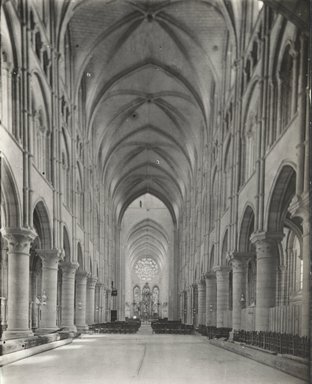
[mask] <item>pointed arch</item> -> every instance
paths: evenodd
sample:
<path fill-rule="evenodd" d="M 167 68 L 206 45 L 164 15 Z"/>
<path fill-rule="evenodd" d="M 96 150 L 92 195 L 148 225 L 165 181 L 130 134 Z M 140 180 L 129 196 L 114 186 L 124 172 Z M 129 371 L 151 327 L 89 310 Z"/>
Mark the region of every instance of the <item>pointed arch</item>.
<path fill-rule="evenodd" d="M 254 226 L 255 218 L 254 211 L 253 207 L 249 204 L 247 204 L 244 210 L 240 225 L 239 239 L 238 244 L 238 248 L 239 252 L 246 252 L 250 251 L 251 246 L 250 237 L 251 235 L 254 231 Z"/>
<path fill-rule="evenodd" d="M 84 262 L 82 248 L 80 241 L 79 243 L 78 241 L 77 246 L 77 259 L 79 266 L 79 270 L 84 270 Z"/>
<path fill-rule="evenodd" d="M 0 179 L 1 191 L 0 195 L 1 203 L 1 221 L 0 223 L 1 227 L 16 227 L 16 228 L 21 226 L 21 205 L 17 187 L 13 172 L 5 156 L 0 152 Z"/>
<path fill-rule="evenodd" d="M 228 229 L 226 229 L 223 239 L 222 245 L 221 256 L 221 265 L 224 266 L 227 264 L 227 258 L 229 241 L 228 237 Z"/>
<path fill-rule="evenodd" d="M 278 233 L 282 233 L 284 223 L 289 205 L 292 199 L 295 195 L 296 189 L 296 172 L 293 166 L 289 164 L 283 164 L 280 168 L 274 181 L 271 190 L 268 202 L 267 209 L 267 221 L 266 225 L 269 232 Z"/>
<path fill-rule="evenodd" d="M 211 270 L 212 270 L 216 263 L 215 262 L 215 247 L 216 246 L 212 245 L 210 253 L 209 268 Z"/>
<path fill-rule="evenodd" d="M 47 206 L 44 200 L 39 200 L 36 204 L 33 211 L 33 225 L 37 233 L 40 240 L 40 245 L 42 249 L 52 249 L 52 234 L 50 217 Z"/>
<path fill-rule="evenodd" d="M 64 223 L 63 228 L 63 249 L 65 254 L 64 257 L 64 261 L 66 262 L 70 262 L 71 260 L 71 250 L 69 237 L 67 229 Z"/>

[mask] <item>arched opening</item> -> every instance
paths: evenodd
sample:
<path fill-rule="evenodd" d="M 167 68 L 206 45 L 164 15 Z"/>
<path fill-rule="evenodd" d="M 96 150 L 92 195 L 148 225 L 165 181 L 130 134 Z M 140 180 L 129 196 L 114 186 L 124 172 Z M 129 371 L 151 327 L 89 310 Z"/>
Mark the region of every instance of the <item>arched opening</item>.
<path fill-rule="evenodd" d="M 209 263 L 210 271 L 212 271 L 212 270 L 215 265 L 215 252 L 214 250 L 215 248 L 213 244 L 210 254 L 210 259 Z"/>
<path fill-rule="evenodd" d="M 20 225 L 20 203 L 15 181 L 14 177 L 6 158 L 1 155 L 0 158 L 0 226 L 1 229 L 8 227 L 18 228 Z M 0 250 L 1 254 L 0 273 L 0 303 L 1 307 L 0 320 L 1 330 L 4 331 L 7 327 L 7 313 L 8 291 L 8 264 L 7 241 L 3 238 L 1 230 L 0 232 Z"/>
<path fill-rule="evenodd" d="M 63 242 L 64 260 L 66 262 L 70 262 L 71 260 L 71 250 L 69 236 L 66 228 L 63 225 Z"/>
<path fill-rule="evenodd" d="M 283 57 L 281 64 L 279 75 L 280 79 L 280 94 L 284 96 L 281 99 L 280 110 L 281 124 L 281 131 L 285 130 L 292 117 L 292 109 L 293 87 L 293 59 L 290 53 L 290 47 L 288 46 L 285 51 Z"/>
<path fill-rule="evenodd" d="M 61 327 L 62 319 L 62 277 L 63 279 L 62 269 L 60 265 L 59 264 L 58 271 L 57 293 L 57 325 Z M 63 229 L 63 262 L 68 264 L 71 260 L 71 251 L 69 237 L 68 232 L 65 226 L 64 224 Z"/>
<path fill-rule="evenodd" d="M 36 251 L 41 248 L 41 241 L 39 236 L 33 243 L 30 252 L 30 290 L 29 294 L 30 308 L 29 316 L 30 315 L 29 324 L 30 328 L 34 331 L 41 326 L 40 325 L 42 305 L 45 305 L 43 298 L 45 294 L 42 290 L 42 262 L 40 257 Z M 36 230 L 36 223 L 34 220 L 34 227 Z"/>
<path fill-rule="evenodd" d="M 70 197 L 71 193 L 70 172 L 70 154 L 65 130 L 63 127 L 62 131 L 61 150 L 61 189 L 63 202 L 67 207 L 71 207 Z"/>
<path fill-rule="evenodd" d="M 46 206 L 45 205 L 43 201 L 39 201 L 36 205 L 34 210 L 33 217 L 33 223 L 37 233 L 40 240 L 40 248 L 48 250 L 52 248 L 51 228 L 50 221 Z"/>
<path fill-rule="evenodd" d="M 39 201 L 36 205 L 33 212 L 33 226 L 38 236 L 32 244 L 30 251 L 30 323 L 30 327 L 34 330 L 40 327 L 43 308 L 43 306 L 46 306 L 47 294 L 43 288 L 42 273 L 42 265 L 41 254 L 44 255 L 44 252 L 51 250 L 52 246 L 51 229 L 49 217 L 44 201 Z"/>
<path fill-rule="evenodd" d="M 254 245 L 251 243 L 250 238 L 252 234 L 254 231 L 254 222 L 255 218 L 253 208 L 249 205 L 248 204 L 244 211 L 242 220 L 241 221 L 239 236 L 239 246 L 238 244 L 239 252 L 243 253 L 254 252 Z"/>
<path fill-rule="evenodd" d="M 140 196 L 130 204 L 125 212 L 121 223 L 120 240 L 120 249 L 124 250 L 120 257 L 124 260 L 120 274 L 126 277 L 122 283 L 126 293 L 124 303 L 120 303 L 125 314 L 130 314 L 137 317 L 141 316 L 145 320 L 150 320 L 156 317 L 168 317 L 169 312 L 178 311 L 177 303 L 178 297 L 170 298 L 170 292 L 174 292 L 174 281 L 177 277 L 174 267 L 174 235 L 172 218 L 170 213 L 166 206 L 157 198 L 150 194 L 146 194 Z M 150 294 L 148 303 L 147 300 L 143 309 L 143 288 L 148 286 L 145 284 L 148 284 Z M 153 301 L 153 297 L 156 297 L 156 291 L 152 291 L 154 287 L 157 287 L 157 303 Z M 138 301 L 139 297 L 139 292 L 141 292 L 140 302 Z"/>
<path fill-rule="evenodd" d="M 229 199 L 231 195 L 231 169 L 232 155 L 232 151 L 231 140 L 227 146 L 227 147 L 224 160 L 224 164 L 223 191 L 223 209 L 226 210 L 229 206 Z"/>
<path fill-rule="evenodd" d="M 221 265 L 223 266 L 227 265 L 228 253 L 228 230 L 226 230 L 223 239 L 221 255 Z"/>
<path fill-rule="evenodd" d="M 290 203 L 292 199 L 295 195 L 296 183 L 296 174 L 293 168 L 289 165 L 285 165 L 281 169 L 275 182 L 272 190 L 268 207 L 267 220 L 267 226 L 268 232 L 276 233 L 280 233 L 283 231 L 284 223 L 288 210 Z"/>
<path fill-rule="evenodd" d="M 1 228 L 8 227 L 18 228 L 21 224 L 21 214 L 20 201 L 16 184 L 11 168 L 8 163 L 5 157 L 1 153 L 0 160 L 0 167 L 1 199 L 1 215 L 0 220 Z"/>
<path fill-rule="evenodd" d="M 84 270 L 84 263 L 82 249 L 81 244 L 79 241 L 77 244 L 77 261 L 79 265 L 79 266 L 75 275 L 75 282 L 74 303 L 74 320 L 75 324 L 77 324 L 77 320 L 79 317 L 79 313 L 82 309 L 82 305 L 80 297 L 76 297 L 78 296 L 78 290 L 77 286 L 79 283 L 80 275 Z"/>
<path fill-rule="evenodd" d="M 275 298 L 275 304 L 270 310 L 270 329 L 274 331 L 291 333 L 300 335 L 302 331 L 302 321 L 301 323 L 303 299 L 302 293 L 303 279 L 303 266 L 302 239 L 303 228 L 301 219 L 297 217 L 293 217 L 290 210 L 291 202 L 295 195 L 296 187 L 296 173 L 290 165 L 284 165 L 278 174 L 273 186 L 268 206 L 267 223 L 268 233 L 279 233 L 281 240 L 277 241 L 277 252 L 275 282 L 276 287 Z M 284 317 L 288 318 L 287 322 L 283 321 Z"/>
<path fill-rule="evenodd" d="M 250 240 L 251 236 L 254 232 L 255 217 L 253 208 L 249 205 L 246 205 L 240 225 L 238 248 L 245 266 L 246 280 L 246 284 L 242 290 L 241 302 L 242 312 L 242 322 L 247 330 L 255 330 L 255 316 L 256 294 L 257 268 L 255 246 Z"/>

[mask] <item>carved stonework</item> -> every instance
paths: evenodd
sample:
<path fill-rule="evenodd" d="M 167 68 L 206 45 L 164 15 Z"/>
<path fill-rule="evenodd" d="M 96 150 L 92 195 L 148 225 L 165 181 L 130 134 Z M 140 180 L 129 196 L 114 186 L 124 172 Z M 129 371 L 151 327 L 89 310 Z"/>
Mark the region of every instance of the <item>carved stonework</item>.
<path fill-rule="evenodd" d="M 205 278 L 206 280 L 209 279 L 215 279 L 216 277 L 216 276 L 215 272 L 211 271 L 210 272 L 206 272 L 205 274 Z"/>
<path fill-rule="evenodd" d="M 236 258 L 231 260 L 231 264 L 232 266 L 233 272 L 241 272 L 245 270 L 246 266 L 246 262 L 242 260 Z"/>
<path fill-rule="evenodd" d="M 61 251 L 57 249 L 48 250 L 40 249 L 36 249 L 36 253 L 38 254 L 42 261 L 42 267 L 48 269 L 56 269 L 58 268 L 58 264 L 61 259 L 60 258 Z"/>
<path fill-rule="evenodd" d="M 289 209 L 290 212 L 292 217 L 299 217 L 304 220 L 304 221 L 309 222 L 309 196 L 308 194 L 305 196 L 301 196 L 295 195 L 290 204 Z"/>
<path fill-rule="evenodd" d="M 88 273 L 85 271 L 79 271 L 79 269 L 76 273 L 76 280 L 79 282 L 87 281 Z"/>
<path fill-rule="evenodd" d="M 96 284 L 97 282 L 97 278 L 93 277 L 88 277 L 87 283 L 88 287 L 88 289 L 95 289 Z"/>
<path fill-rule="evenodd" d="M 69 275 L 75 275 L 77 268 L 78 270 L 79 264 L 75 262 L 63 262 L 62 261 L 61 266 L 63 273 L 65 273 Z"/>
<path fill-rule="evenodd" d="M 246 269 L 247 265 L 247 262 L 251 255 L 251 253 L 245 253 L 235 252 L 231 252 L 230 257 L 230 261 L 232 268 L 233 272 L 242 272 Z"/>
<path fill-rule="evenodd" d="M 283 234 L 279 233 L 270 233 L 263 232 L 259 233 L 254 233 L 251 237 L 251 242 L 255 244 L 256 248 L 257 260 L 261 259 L 262 258 L 271 258 L 274 254 L 278 255 L 278 252 L 276 251 L 278 243 L 282 240 L 283 236 Z"/>
<path fill-rule="evenodd" d="M 230 272 L 230 267 L 226 266 L 215 266 L 213 269 L 214 272 L 221 274 L 225 274 Z"/>
<path fill-rule="evenodd" d="M 7 241 L 8 251 L 9 255 L 11 253 L 19 254 L 17 253 L 24 254 L 29 254 L 31 244 L 37 235 L 32 229 L 22 228 L 4 228 L 2 231 L 2 235 Z"/>

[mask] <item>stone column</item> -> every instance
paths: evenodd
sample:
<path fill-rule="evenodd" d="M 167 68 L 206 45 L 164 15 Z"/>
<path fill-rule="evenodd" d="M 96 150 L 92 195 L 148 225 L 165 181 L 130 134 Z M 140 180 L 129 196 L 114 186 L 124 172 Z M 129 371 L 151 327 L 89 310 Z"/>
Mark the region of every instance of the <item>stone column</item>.
<path fill-rule="evenodd" d="M 7 317 L 8 327 L 1 337 L 4 339 L 12 339 L 26 337 L 33 335 L 32 331 L 29 328 L 29 254 L 31 242 L 35 239 L 36 235 L 32 230 L 25 228 L 3 228 L 2 233 L 3 237 L 7 240 L 8 250 L 8 296 Z"/>
<path fill-rule="evenodd" d="M 303 222 L 302 249 L 303 269 L 303 276 L 302 299 L 302 313 L 301 336 L 309 336 L 310 328 L 310 305 L 311 307 L 310 299 L 311 279 L 310 251 L 310 241 L 309 220 L 306 216 Z"/>
<path fill-rule="evenodd" d="M 100 293 L 100 300 L 99 317 L 99 323 L 101 323 L 105 322 L 105 313 L 106 309 L 105 302 L 106 292 L 105 287 L 103 283 L 99 283 Z"/>
<path fill-rule="evenodd" d="M 59 249 L 47 250 L 41 250 L 40 249 L 36 250 L 42 261 L 42 295 L 41 316 L 40 327 L 36 332 L 42 333 L 55 331 L 58 328 L 56 324 L 57 316 L 57 285 L 58 265 L 60 253 Z M 43 295 L 46 296 L 44 301 Z"/>
<path fill-rule="evenodd" d="M 233 277 L 233 299 L 232 322 L 232 326 L 233 330 L 241 330 L 241 321 L 242 301 L 245 302 L 246 298 L 246 292 L 245 294 L 246 286 L 246 263 L 244 259 L 238 256 L 234 256 L 236 257 L 231 260 L 232 265 Z"/>
<path fill-rule="evenodd" d="M 62 272 L 62 301 L 61 305 L 62 309 L 62 314 L 61 325 L 67 329 L 67 330 L 76 332 L 76 327 L 74 324 L 74 304 L 75 282 L 75 274 L 78 267 L 78 263 L 73 262 L 65 262 L 61 264 Z"/>
<path fill-rule="evenodd" d="M 193 316 L 192 299 L 192 288 L 189 288 L 187 291 L 187 324 L 192 324 L 193 322 Z"/>
<path fill-rule="evenodd" d="M 78 331 L 84 331 L 88 329 L 88 327 L 86 323 L 86 298 L 87 276 L 87 272 L 83 271 L 77 271 L 76 276 L 76 300 L 75 317 L 76 321 L 75 324 L 77 328 Z"/>
<path fill-rule="evenodd" d="M 97 280 L 97 278 L 92 277 L 88 277 L 87 282 L 87 324 L 89 325 L 94 324 L 94 317 L 95 299 L 95 288 Z"/>
<path fill-rule="evenodd" d="M 1 312 L 0 321 L 4 331 L 5 328 L 6 330 L 7 320 L 7 300 L 8 294 L 7 290 L 8 284 L 8 253 L 7 255 L 8 248 L 6 242 L 3 238 L 4 237 L 0 236 L 0 244 L 1 248 L 0 250 L 1 254 L 0 261 L 1 265 L 0 286 L 0 314 Z"/>
<path fill-rule="evenodd" d="M 286 292 L 287 286 L 287 266 L 283 265 L 279 265 L 278 269 L 279 285 L 279 286 L 276 305 L 280 306 L 285 305 Z"/>
<path fill-rule="evenodd" d="M 205 323 L 205 298 L 206 300 L 205 295 L 206 291 L 205 288 L 204 281 L 200 281 L 198 285 L 198 325 L 204 325 Z"/>
<path fill-rule="evenodd" d="M 95 288 L 95 299 L 94 301 L 95 305 L 94 316 L 94 323 L 96 323 L 96 324 L 100 322 L 99 317 L 100 319 L 100 309 L 101 305 L 100 302 L 101 298 L 100 297 L 101 293 L 100 288 L 100 284 L 96 283 Z"/>
<path fill-rule="evenodd" d="M 269 331 L 269 314 L 270 308 L 275 306 L 276 294 L 276 280 L 278 253 L 277 242 L 282 240 L 282 234 L 255 233 L 251 238 L 251 241 L 256 244 L 257 267 L 256 298 L 256 312 L 255 329 L 258 331 Z"/>
<path fill-rule="evenodd" d="M 206 282 L 206 325 L 209 326 L 216 326 L 215 322 L 214 315 L 216 308 L 217 289 L 216 280 L 216 274 L 212 272 L 208 273 L 207 272 L 205 276 Z"/>
<path fill-rule="evenodd" d="M 106 289 L 104 283 L 103 286 L 103 299 L 102 303 L 103 307 L 102 316 L 102 322 L 106 322 L 107 320 L 107 315 L 106 317 L 107 311 L 107 305 L 108 305 L 106 300 L 107 294 Z"/>
<path fill-rule="evenodd" d="M 229 273 L 230 269 L 227 267 L 222 267 L 218 266 L 213 269 L 216 273 L 217 289 L 217 328 L 226 326 L 224 320 L 225 316 L 224 312 L 228 310 L 229 296 Z"/>

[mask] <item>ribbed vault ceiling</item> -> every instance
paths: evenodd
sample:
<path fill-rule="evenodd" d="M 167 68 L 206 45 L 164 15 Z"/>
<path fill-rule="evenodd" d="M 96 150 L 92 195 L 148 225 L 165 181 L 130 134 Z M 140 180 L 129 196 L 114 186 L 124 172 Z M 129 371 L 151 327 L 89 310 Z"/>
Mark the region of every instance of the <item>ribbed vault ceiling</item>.
<path fill-rule="evenodd" d="M 207 124 L 209 120 L 212 83 L 216 84 L 217 92 L 223 67 L 228 29 L 221 1 L 202 1 L 196 0 L 174 1 L 104 1 L 74 1 L 69 28 L 74 59 L 74 77 L 77 93 L 83 82 L 85 91 L 88 138 L 93 145 L 93 156 L 99 167 L 102 181 L 109 190 L 119 214 L 136 197 L 149 192 L 160 198 L 176 218 L 197 166 L 197 156 L 203 149 L 203 144 L 207 138 Z"/>
<path fill-rule="evenodd" d="M 128 251 L 130 266 L 131 270 L 139 260 L 145 257 L 149 257 L 156 262 L 156 263 L 161 271 L 166 265 L 168 248 L 168 237 L 164 228 L 154 220 L 145 219 L 133 227 L 129 235 L 128 242 Z"/>

